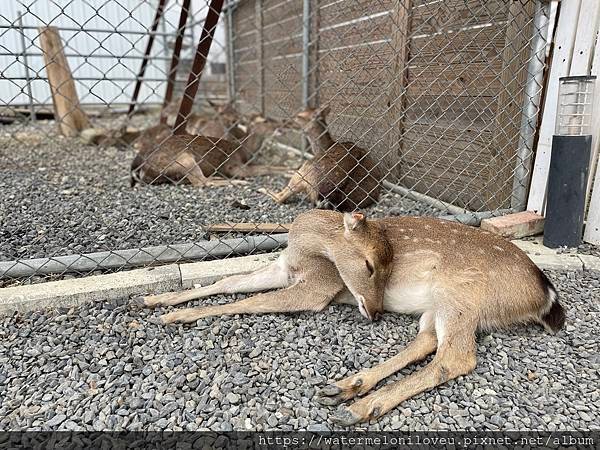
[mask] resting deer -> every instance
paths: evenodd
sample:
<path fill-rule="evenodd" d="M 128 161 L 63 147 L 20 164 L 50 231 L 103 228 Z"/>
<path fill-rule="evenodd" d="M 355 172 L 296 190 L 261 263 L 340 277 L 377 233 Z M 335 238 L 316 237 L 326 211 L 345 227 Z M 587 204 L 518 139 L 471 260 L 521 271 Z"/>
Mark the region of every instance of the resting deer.
<path fill-rule="evenodd" d="M 192 113 L 188 116 L 186 130 L 188 134 L 221 137 L 232 142 L 241 144 L 247 160 L 251 160 L 254 154 L 259 151 L 267 137 L 279 134 L 281 123 L 256 113 L 246 117 L 239 113 L 230 102 L 220 105 L 207 101 L 214 110 L 215 114 L 209 116 Z M 169 104 L 162 112 L 166 124 L 172 127 L 175 122 L 179 108 L 179 100 Z M 276 167 L 274 172 L 278 171 Z"/>
<path fill-rule="evenodd" d="M 307 109 L 297 114 L 293 122 L 289 122 L 291 127 L 300 129 L 306 133 L 310 142 L 314 155 L 313 159 L 305 162 L 291 178 L 288 184 L 284 189 L 277 193 L 265 189 L 263 191 L 279 203 L 285 203 L 292 195 L 302 192 L 306 193 L 312 204 L 318 206 L 324 202 L 336 209 L 342 211 L 350 211 L 368 206 L 376 202 L 379 197 L 382 172 L 365 150 L 350 142 L 335 142 L 328 131 L 326 119 L 330 109 L 326 107 L 321 109 Z"/>
<path fill-rule="evenodd" d="M 394 357 L 381 364 L 326 386 L 318 394 L 318 400 L 327 405 L 334 405 L 361 397 L 348 407 L 341 407 L 331 420 L 346 425 L 377 418 L 407 399 L 474 370 L 476 363 L 476 331 L 505 327 L 524 322 L 537 322 L 554 333 L 564 325 L 565 313 L 558 300 L 556 291 L 548 279 L 518 247 L 496 235 L 453 222 L 431 218 L 401 217 L 367 220 L 362 213 L 344 214 L 332 211 L 314 210 L 297 216 L 290 229 L 288 247 L 273 264 L 249 274 L 229 277 L 210 285 L 178 293 L 170 293 L 136 299 L 138 303 L 150 307 L 175 305 L 191 300 L 223 293 L 231 294 L 283 289 L 259 294 L 230 304 L 183 309 L 161 316 L 161 322 L 167 324 L 175 322 L 191 323 L 210 316 L 301 311 L 322 311 L 333 302 L 357 305 L 362 316 L 372 321 L 384 311 L 420 315 L 419 331 L 415 339 Z M 422 360 L 434 352 L 434 358 L 423 369 L 367 395 L 379 382 L 409 365 Z"/>
<path fill-rule="evenodd" d="M 229 141 L 224 136 L 214 137 L 187 134 L 173 136 L 171 128 L 166 124 L 161 124 L 143 131 L 134 146 L 138 151 L 131 165 L 131 187 L 139 181 L 150 184 L 189 182 L 196 186 L 219 185 L 228 184 L 227 180 L 217 180 L 215 176 L 230 178 L 243 178 L 278 173 L 288 172 L 289 168 L 282 166 L 251 164 L 252 149 L 242 143 Z M 261 145 L 267 135 L 276 133 L 280 126 L 278 122 L 260 117 L 254 117 L 245 132 L 249 145 Z M 191 130 L 188 124 L 187 131 Z M 207 180 L 212 177 L 212 181 Z"/>

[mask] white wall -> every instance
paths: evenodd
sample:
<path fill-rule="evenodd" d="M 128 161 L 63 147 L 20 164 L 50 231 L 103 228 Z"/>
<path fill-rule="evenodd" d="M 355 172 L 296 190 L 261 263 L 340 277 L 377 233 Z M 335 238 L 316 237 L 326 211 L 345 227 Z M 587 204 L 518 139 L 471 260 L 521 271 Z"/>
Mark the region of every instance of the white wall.
<path fill-rule="evenodd" d="M 37 27 L 49 25 L 64 28 L 84 29 L 80 31 L 60 30 L 65 49 L 81 102 L 85 104 L 108 104 L 127 103 L 131 97 L 134 85 L 148 37 L 146 33 L 152 22 L 158 0 L 55 0 L 51 1 L 35 0 L 8 1 L 2 0 L 0 7 L 0 105 L 23 105 L 28 103 L 25 76 L 25 67 L 20 56 L 14 56 L 22 52 L 21 33 L 18 27 L 18 12 L 23 12 L 23 26 Z M 139 97 L 140 102 L 160 102 L 164 91 L 166 74 L 170 49 L 165 50 L 163 37 L 159 35 L 155 40 L 151 60 L 147 68 L 142 90 Z M 36 104 L 50 104 L 51 99 L 36 29 L 24 31 L 27 49 L 30 72 L 33 98 Z M 157 31 L 174 33 L 178 23 L 181 0 L 167 2 L 165 21 Z M 206 0 L 192 0 L 193 19 L 197 24 L 194 28 L 195 39 L 199 37 L 206 10 Z M 220 24 L 210 56 L 210 60 L 225 61 L 224 34 Z M 191 57 L 195 48 L 195 42 L 181 55 Z M 97 29 L 110 31 L 108 33 L 93 31 Z"/>

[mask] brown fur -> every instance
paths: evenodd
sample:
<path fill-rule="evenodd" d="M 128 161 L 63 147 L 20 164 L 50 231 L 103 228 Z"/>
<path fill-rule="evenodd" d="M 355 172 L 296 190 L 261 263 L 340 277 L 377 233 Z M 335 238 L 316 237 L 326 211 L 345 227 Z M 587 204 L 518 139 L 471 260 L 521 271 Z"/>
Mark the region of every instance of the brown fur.
<path fill-rule="evenodd" d="M 321 310 L 333 302 L 357 304 L 362 315 L 372 320 L 383 310 L 420 315 L 420 330 L 414 341 L 390 360 L 324 387 L 318 395 L 318 400 L 325 405 L 334 405 L 366 394 L 348 407 L 341 408 L 332 420 L 345 425 L 377 418 L 410 397 L 472 371 L 476 365 L 475 332 L 479 329 L 506 327 L 522 322 L 537 322 L 554 332 L 562 327 L 565 314 L 557 299 L 556 292 L 547 278 L 518 247 L 496 235 L 452 222 L 430 218 L 402 217 L 368 220 L 360 213 L 342 215 L 336 212 L 312 210 L 297 217 L 290 230 L 288 247 L 276 262 L 254 273 L 227 278 L 212 285 L 180 293 L 171 293 L 143 298 L 140 302 L 146 306 L 174 305 L 190 300 L 220 293 L 253 292 L 286 288 L 225 305 L 178 310 L 162 316 L 162 323 L 193 322 L 204 317 L 229 314 Z M 367 395 L 383 379 L 435 352 L 432 361 L 421 370 Z"/>
<path fill-rule="evenodd" d="M 351 142 L 335 142 L 328 132 L 326 119 L 329 109 L 325 108 L 320 110 L 308 109 L 298 114 L 295 119 L 295 126 L 305 131 L 311 143 L 314 155 L 313 159 L 305 162 L 292 177 L 286 187 L 279 193 L 264 191 L 279 203 L 283 203 L 293 195 L 302 192 L 306 193 L 312 205 L 318 206 L 325 202 L 336 210 L 345 211 L 351 211 L 368 206 L 376 202 L 379 197 L 382 178 L 381 170 L 364 149 Z"/>
<path fill-rule="evenodd" d="M 272 133 L 279 127 L 276 121 L 254 118 L 248 132 L 236 131 L 236 126 L 231 124 L 233 115 L 230 109 L 222 108 L 222 118 L 208 120 L 192 114 L 187 126 L 188 134 L 172 136 L 172 129 L 166 122 L 144 130 L 139 136 L 135 144 L 138 152 L 131 165 L 131 185 L 134 186 L 137 181 L 152 184 L 189 182 L 199 185 L 206 185 L 206 178 L 217 176 L 228 178 L 241 178 L 286 172 L 288 167 L 250 164 L 254 144 L 261 145 L 267 134 Z M 227 140 L 236 133 L 240 136 L 247 136 L 241 142 Z M 195 135 L 188 132 L 213 132 L 219 134 Z M 177 162 L 183 157 L 187 163 Z"/>

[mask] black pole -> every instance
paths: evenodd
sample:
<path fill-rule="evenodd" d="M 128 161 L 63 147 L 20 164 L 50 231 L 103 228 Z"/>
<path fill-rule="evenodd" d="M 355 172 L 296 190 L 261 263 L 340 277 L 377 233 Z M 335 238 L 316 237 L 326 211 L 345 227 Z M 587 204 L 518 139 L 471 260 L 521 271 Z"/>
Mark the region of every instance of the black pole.
<path fill-rule="evenodd" d="M 179 60 L 184 35 L 189 14 L 191 0 L 184 0 L 180 15 L 176 40 L 169 70 L 166 89 L 162 109 L 168 106 L 172 98 Z M 166 122 L 167 118 L 161 115 L 161 122 Z"/>
<path fill-rule="evenodd" d="M 137 77 L 133 95 L 128 110 L 128 116 L 131 116 L 135 108 L 141 87 L 142 82 L 153 44 L 155 38 L 155 34 L 160 20 L 163 14 L 166 3 L 167 0 L 160 0 L 151 27 L 149 37 L 139 72 Z"/>

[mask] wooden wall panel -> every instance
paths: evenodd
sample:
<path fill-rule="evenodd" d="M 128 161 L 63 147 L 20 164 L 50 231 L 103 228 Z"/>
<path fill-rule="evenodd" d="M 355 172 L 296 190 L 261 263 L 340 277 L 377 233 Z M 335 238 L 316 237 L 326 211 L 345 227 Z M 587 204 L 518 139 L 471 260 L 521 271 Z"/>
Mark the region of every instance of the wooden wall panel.
<path fill-rule="evenodd" d="M 330 104 L 330 129 L 335 139 L 353 141 L 370 150 L 389 170 L 389 179 L 460 206 L 476 209 L 494 209 L 508 206 L 517 144 L 533 13 L 534 0 L 398 0 L 312 0 L 312 22 L 311 91 L 321 105 Z M 236 86 L 247 84 L 243 97 L 248 103 L 256 102 L 257 88 L 252 80 L 262 63 L 264 70 L 265 113 L 280 118 L 289 117 L 302 109 L 302 2 L 298 0 L 262 0 L 262 61 L 256 60 L 256 53 L 242 46 L 252 47 L 253 0 L 241 1 L 236 11 L 239 24 L 236 57 L 245 74 L 236 74 Z"/>

